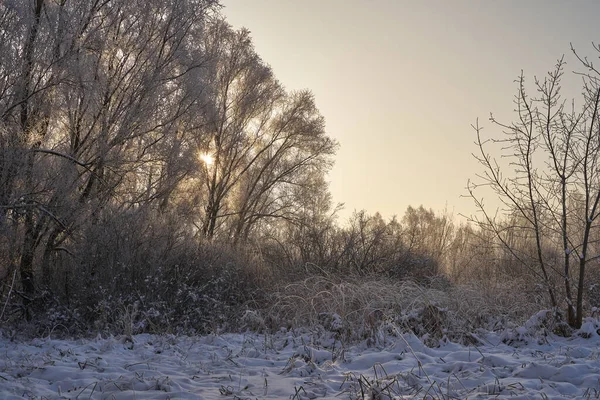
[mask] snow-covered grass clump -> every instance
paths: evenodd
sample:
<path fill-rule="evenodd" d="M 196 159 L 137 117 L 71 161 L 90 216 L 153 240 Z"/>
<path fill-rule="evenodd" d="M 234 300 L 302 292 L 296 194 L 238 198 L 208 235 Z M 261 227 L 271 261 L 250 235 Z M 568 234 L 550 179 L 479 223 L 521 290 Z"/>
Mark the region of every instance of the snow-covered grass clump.
<path fill-rule="evenodd" d="M 357 279 L 343 279 L 319 276 L 313 276 L 304 280 L 282 286 L 272 294 L 272 304 L 261 311 L 265 316 L 265 325 L 293 327 L 318 326 L 337 333 L 340 340 L 347 342 L 365 339 L 373 345 L 383 341 L 386 334 L 392 334 L 396 331 L 412 332 L 428 345 L 435 346 L 441 340 L 449 340 L 460 343 L 470 343 L 473 339 L 473 333 L 479 329 L 490 330 L 504 330 L 522 325 L 529 317 L 541 308 L 541 302 L 537 302 L 518 290 L 501 287 L 496 290 L 485 293 L 479 288 L 463 285 L 449 285 L 434 280 L 427 285 L 420 285 L 410 281 L 397 281 L 373 277 L 364 277 Z"/>

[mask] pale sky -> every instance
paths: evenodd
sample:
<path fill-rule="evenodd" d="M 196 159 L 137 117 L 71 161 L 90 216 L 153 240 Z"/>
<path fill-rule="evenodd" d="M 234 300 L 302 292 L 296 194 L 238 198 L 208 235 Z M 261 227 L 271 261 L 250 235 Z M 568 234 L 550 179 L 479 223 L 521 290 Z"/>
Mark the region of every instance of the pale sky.
<path fill-rule="evenodd" d="M 234 27 L 247 27 L 251 32 L 257 53 L 272 67 L 276 76 L 288 90 L 310 88 L 326 121 L 328 134 L 341 143 L 335 166 L 329 175 L 330 187 L 335 202 L 345 202 L 342 221 L 355 210 L 379 211 L 386 218 L 403 215 L 408 205 L 427 207 L 439 212 L 446 207 L 455 214 L 471 214 L 475 210 L 471 200 L 464 197 L 466 182 L 481 170 L 470 154 L 477 150 L 473 143 L 475 136 L 470 126 L 478 116 L 485 134 L 500 134 L 488 121 L 490 111 L 506 122 L 510 121 L 516 87 L 514 81 L 523 69 L 529 82 L 551 70 L 562 53 L 566 55 L 568 73 L 564 94 L 579 95 L 578 79 L 569 72 L 582 70 L 570 52 L 570 41 L 580 53 L 598 59 L 591 43 L 600 43 L 600 1 L 506 0 L 502 1 L 338 0 L 223 0 L 223 12 Z"/>

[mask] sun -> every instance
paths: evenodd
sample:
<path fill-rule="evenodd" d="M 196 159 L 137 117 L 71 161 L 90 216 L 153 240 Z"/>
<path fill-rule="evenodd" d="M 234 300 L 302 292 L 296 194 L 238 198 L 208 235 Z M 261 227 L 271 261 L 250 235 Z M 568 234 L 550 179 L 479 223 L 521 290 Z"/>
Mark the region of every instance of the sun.
<path fill-rule="evenodd" d="M 211 155 L 207 153 L 203 153 L 200 155 L 200 159 L 208 166 L 210 166 L 214 164 L 214 157 Z"/>

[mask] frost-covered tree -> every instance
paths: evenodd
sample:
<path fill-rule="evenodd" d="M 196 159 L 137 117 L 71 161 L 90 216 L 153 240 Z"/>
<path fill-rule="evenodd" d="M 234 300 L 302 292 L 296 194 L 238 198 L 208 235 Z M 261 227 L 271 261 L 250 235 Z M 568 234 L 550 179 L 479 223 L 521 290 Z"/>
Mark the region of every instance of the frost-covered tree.
<path fill-rule="evenodd" d="M 206 60 L 202 46 L 195 38 L 201 37 L 207 16 L 214 3 L 209 0 L 192 0 L 177 2 L 162 0 L 141 1 L 117 0 L 52 1 L 36 0 L 32 1 L 8 1 L 0 3 L 0 123 L 0 229 L 8 238 L 9 266 L 20 271 L 23 298 L 30 303 L 36 291 L 35 277 L 41 268 L 48 279 L 52 255 L 58 252 L 70 252 L 68 244 L 81 239 L 80 233 L 86 225 L 97 223 L 105 212 L 141 206 L 150 202 L 167 202 L 169 195 L 190 169 L 194 147 L 189 142 L 199 125 L 197 116 L 205 101 L 203 71 Z"/>
<path fill-rule="evenodd" d="M 189 277 L 201 269 L 196 258 L 201 239 L 219 234 L 224 240 L 224 249 L 266 231 L 280 222 L 296 224 L 303 218 L 303 205 L 309 191 L 326 191 L 325 177 L 338 144 L 326 135 L 323 120 L 309 91 L 287 92 L 275 78 L 271 68 L 255 53 L 248 30 L 234 31 L 219 15 L 215 0 L 40 0 L 0 1 L 0 267 L 0 279 L 20 275 L 18 292 L 28 318 L 43 293 L 58 292 L 69 302 L 75 289 L 92 288 L 99 293 L 109 286 L 116 292 L 144 291 L 147 276 L 153 272 L 179 278 L 184 264 Z M 208 277 L 199 272 L 192 282 L 199 285 Z M 0 291 L 9 287 L 2 281 Z"/>
<path fill-rule="evenodd" d="M 292 219 L 297 207 L 293 189 L 295 185 L 311 185 L 315 180 L 309 175 L 326 173 L 331 164 L 331 159 L 338 145 L 325 134 L 323 117 L 319 113 L 311 93 L 307 91 L 288 93 L 275 78 L 269 66 L 263 62 L 254 50 L 247 30 L 234 31 L 225 21 L 217 21 L 210 25 L 206 41 L 206 49 L 212 60 L 209 79 L 212 103 L 207 113 L 206 136 L 209 140 L 202 144 L 200 151 L 207 158 L 206 169 L 208 177 L 205 182 L 207 197 L 202 231 L 206 237 L 211 238 L 219 231 L 224 232 L 236 242 L 246 240 L 252 230 L 259 222 L 269 219 Z"/>

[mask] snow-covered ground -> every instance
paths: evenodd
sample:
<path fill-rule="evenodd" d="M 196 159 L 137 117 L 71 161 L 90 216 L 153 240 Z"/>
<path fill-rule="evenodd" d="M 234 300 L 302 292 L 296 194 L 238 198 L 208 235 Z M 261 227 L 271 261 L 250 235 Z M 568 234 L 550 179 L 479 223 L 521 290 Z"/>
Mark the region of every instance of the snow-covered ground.
<path fill-rule="evenodd" d="M 596 332 L 597 324 L 590 323 L 584 331 L 589 338 L 578 336 L 563 338 L 551 335 L 532 338 L 527 342 L 503 343 L 501 333 L 478 333 L 479 344 L 463 345 L 447 342 L 430 349 L 412 334 L 379 336 L 379 344 L 367 346 L 367 341 L 343 347 L 331 333 L 286 331 L 271 335 L 251 334 L 230 334 L 195 337 L 141 334 L 133 337 L 133 343 L 120 337 L 67 341 L 47 338 L 14 343 L 5 337 L 0 338 L 0 399 L 260 399 L 264 398 L 299 399 L 325 398 L 332 399 L 357 398 L 455 399 L 500 398 L 542 399 L 563 398 L 600 398 L 600 338 Z M 513 331 L 513 339 L 528 332 Z"/>

